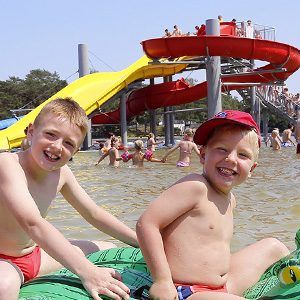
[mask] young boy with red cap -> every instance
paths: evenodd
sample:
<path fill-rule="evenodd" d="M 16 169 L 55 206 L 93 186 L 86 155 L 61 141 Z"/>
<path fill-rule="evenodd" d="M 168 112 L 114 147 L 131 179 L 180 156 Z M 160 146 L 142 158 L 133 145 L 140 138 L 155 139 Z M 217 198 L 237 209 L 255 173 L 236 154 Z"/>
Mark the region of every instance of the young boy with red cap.
<path fill-rule="evenodd" d="M 288 249 L 275 238 L 267 238 L 249 246 L 231 255 L 230 248 L 230 243 L 233 233 L 233 211 L 236 205 L 236 200 L 231 191 L 232 188 L 242 183 L 250 176 L 256 165 L 260 144 L 260 135 L 258 127 L 250 114 L 238 111 L 229 110 L 220 113 L 202 124 L 197 130 L 194 137 L 195 144 L 202 145 L 200 152 L 200 161 L 203 165 L 203 174 L 190 174 L 181 179 L 165 191 L 154 201 L 150 205 L 140 218 L 137 224 L 137 233 L 140 246 L 154 281 L 150 291 L 151 299 L 169 300 L 171 299 L 188 300 L 205 299 L 243 299 L 241 296 L 246 289 L 258 281 L 263 272 L 274 262 L 289 254 Z"/>

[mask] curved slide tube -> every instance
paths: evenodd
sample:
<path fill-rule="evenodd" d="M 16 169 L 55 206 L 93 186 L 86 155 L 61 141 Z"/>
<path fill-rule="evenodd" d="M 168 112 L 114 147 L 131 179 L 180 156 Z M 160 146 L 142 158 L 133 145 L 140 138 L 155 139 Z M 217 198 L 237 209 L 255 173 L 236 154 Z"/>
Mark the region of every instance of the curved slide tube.
<path fill-rule="evenodd" d="M 100 107 L 104 103 L 120 91 L 125 88 L 131 83 L 137 80 L 162 76 L 172 75 L 179 72 L 187 66 L 183 64 L 172 65 L 152 65 L 148 64 L 151 60 L 145 56 L 144 56 L 122 71 L 116 72 L 94 73 L 78 79 L 54 95 L 14 124 L 6 129 L 0 131 L 0 150 L 5 150 L 20 146 L 22 139 L 25 137 L 24 130 L 29 123 L 32 123 L 39 112 L 45 104 L 59 97 L 70 97 L 77 101 L 81 107 L 85 110 L 86 114 L 89 115 Z"/>
<path fill-rule="evenodd" d="M 207 52 L 211 56 L 218 56 L 260 60 L 270 62 L 263 67 L 255 69 L 254 71 L 264 70 L 264 74 L 252 74 L 241 76 L 235 75 L 221 79 L 225 82 L 237 83 L 236 85 L 231 85 L 226 88 L 226 91 L 239 89 L 246 86 L 238 85 L 238 83 L 271 83 L 278 81 L 284 81 L 292 74 L 298 70 L 300 66 L 300 51 L 295 47 L 282 43 L 265 40 L 243 38 L 228 36 L 189 36 L 183 37 L 160 38 L 147 40 L 142 42 L 143 48 L 148 57 L 153 59 L 164 58 L 173 59 L 177 57 L 188 56 L 206 56 Z M 207 93 L 207 86 L 206 81 L 190 88 L 187 84 L 183 84 L 175 82 L 159 84 L 147 87 L 133 92 L 129 97 L 127 103 L 127 114 L 128 118 L 140 114 L 149 109 L 153 109 L 165 106 L 177 105 L 192 102 L 206 97 Z M 118 108 L 118 110 L 104 114 L 97 115 L 92 118 L 92 124 L 98 124 L 119 123 L 119 117 L 120 113 Z M 273 72 L 275 68 L 283 70 L 279 72 Z"/>

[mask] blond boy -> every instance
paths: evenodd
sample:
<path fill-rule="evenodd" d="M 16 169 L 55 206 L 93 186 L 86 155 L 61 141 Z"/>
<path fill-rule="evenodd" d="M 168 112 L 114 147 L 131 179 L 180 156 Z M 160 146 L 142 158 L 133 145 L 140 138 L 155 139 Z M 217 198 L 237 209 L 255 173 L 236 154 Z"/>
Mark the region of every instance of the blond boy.
<path fill-rule="evenodd" d="M 73 241 L 73 245 L 54 227 L 44 218 L 52 201 L 59 192 L 87 221 L 100 230 L 130 245 L 137 246 L 136 236 L 134 232 L 110 214 L 95 204 L 78 183 L 70 169 L 66 164 L 69 160 L 78 150 L 84 139 L 87 129 L 87 118 L 84 112 L 76 102 L 70 99 L 57 99 L 46 105 L 41 111 L 33 123 L 29 125 L 27 137 L 31 145 L 29 149 L 15 153 L 0 153 L 0 277 L 0 299 L 10 300 L 18 298 L 19 289 L 23 282 L 58 269 L 64 266 L 79 276 L 86 290 L 92 295 L 93 299 L 100 300 L 99 294 L 109 296 L 115 299 L 128 299 L 128 289 L 120 280 L 119 274 L 110 268 L 98 268 L 88 261 L 84 255 L 101 249 L 112 247 L 110 243 L 87 241 Z"/>
<path fill-rule="evenodd" d="M 162 162 L 166 162 L 167 157 L 176 150 L 179 149 L 179 157 L 176 166 L 179 167 L 186 167 L 190 166 L 190 162 L 192 153 L 194 150 L 198 156 L 200 155 L 200 151 L 198 150 L 197 145 L 193 142 L 193 138 L 194 134 L 193 130 L 189 128 L 187 128 L 184 133 L 184 136 L 182 140 L 176 145 L 172 148 L 166 152 L 162 159 Z"/>
<path fill-rule="evenodd" d="M 192 300 L 243 299 L 241 296 L 244 290 L 254 284 L 271 264 L 289 253 L 288 249 L 276 239 L 268 238 L 247 247 L 231 255 L 230 248 L 230 243 L 233 233 L 233 212 L 236 205 L 236 200 L 230 189 L 242 183 L 250 176 L 256 165 L 260 142 L 259 129 L 255 122 L 249 114 L 237 111 L 223 111 L 197 128 L 194 139 L 195 143 L 202 145 L 200 161 L 203 165 L 203 174 L 191 174 L 181 179 L 161 194 L 142 215 L 137 224 L 137 233 L 140 246 L 154 281 L 150 291 L 150 298 L 163 300 L 184 299 Z"/>

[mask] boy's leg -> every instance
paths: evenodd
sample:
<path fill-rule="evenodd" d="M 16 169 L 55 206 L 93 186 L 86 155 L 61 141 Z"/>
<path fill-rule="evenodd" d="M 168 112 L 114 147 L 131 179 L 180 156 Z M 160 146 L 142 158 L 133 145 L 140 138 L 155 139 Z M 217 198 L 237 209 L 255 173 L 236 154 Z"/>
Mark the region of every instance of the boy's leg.
<path fill-rule="evenodd" d="M 13 264 L 9 262 L 4 260 L 0 260 L 0 279 L 1 277 L 0 284 L 0 300 L 15 300 L 19 298 L 18 296 L 19 294 L 20 287 L 23 281 L 23 276 L 21 272 L 18 267 Z"/>
<path fill-rule="evenodd" d="M 76 249 L 77 250 L 85 256 L 91 253 L 117 247 L 113 243 L 107 242 L 94 241 L 82 240 L 70 240 L 70 242 Z M 49 255 L 42 249 L 41 250 L 41 265 L 40 270 L 37 276 L 41 276 L 58 270 L 63 267 L 62 265 Z"/>
<path fill-rule="evenodd" d="M 190 296 L 187 300 L 237 300 L 246 299 L 235 295 L 225 293 L 215 292 L 199 292 Z"/>
<path fill-rule="evenodd" d="M 228 274 L 228 278 L 227 285 L 228 292 L 237 295 L 241 295 L 246 289 L 250 287 L 258 281 L 260 277 L 268 267 L 280 259 L 289 254 L 289 251 L 285 245 L 278 240 L 274 238 L 266 238 L 247 247 L 233 254 L 232 253 L 231 261 L 230 270 Z"/>

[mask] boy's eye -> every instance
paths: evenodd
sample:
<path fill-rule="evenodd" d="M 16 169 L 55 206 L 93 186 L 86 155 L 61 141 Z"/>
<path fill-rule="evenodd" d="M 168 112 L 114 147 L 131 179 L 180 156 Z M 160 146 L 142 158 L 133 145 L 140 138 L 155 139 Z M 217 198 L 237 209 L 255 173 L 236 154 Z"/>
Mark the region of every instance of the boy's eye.
<path fill-rule="evenodd" d="M 46 136 L 47 135 L 51 137 L 54 137 L 55 136 L 54 133 L 50 132 L 46 132 Z"/>
<path fill-rule="evenodd" d="M 251 159 L 251 155 L 246 153 L 240 153 L 239 155 L 242 157 Z"/>
<path fill-rule="evenodd" d="M 217 149 L 223 152 L 224 152 L 228 151 L 223 147 L 218 147 Z"/>
<path fill-rule="evenodd" d="M 75 148 L 74 144 L 72 142 L 66 141 L 65 143 L 69 146 L 73 148 Z"/>

